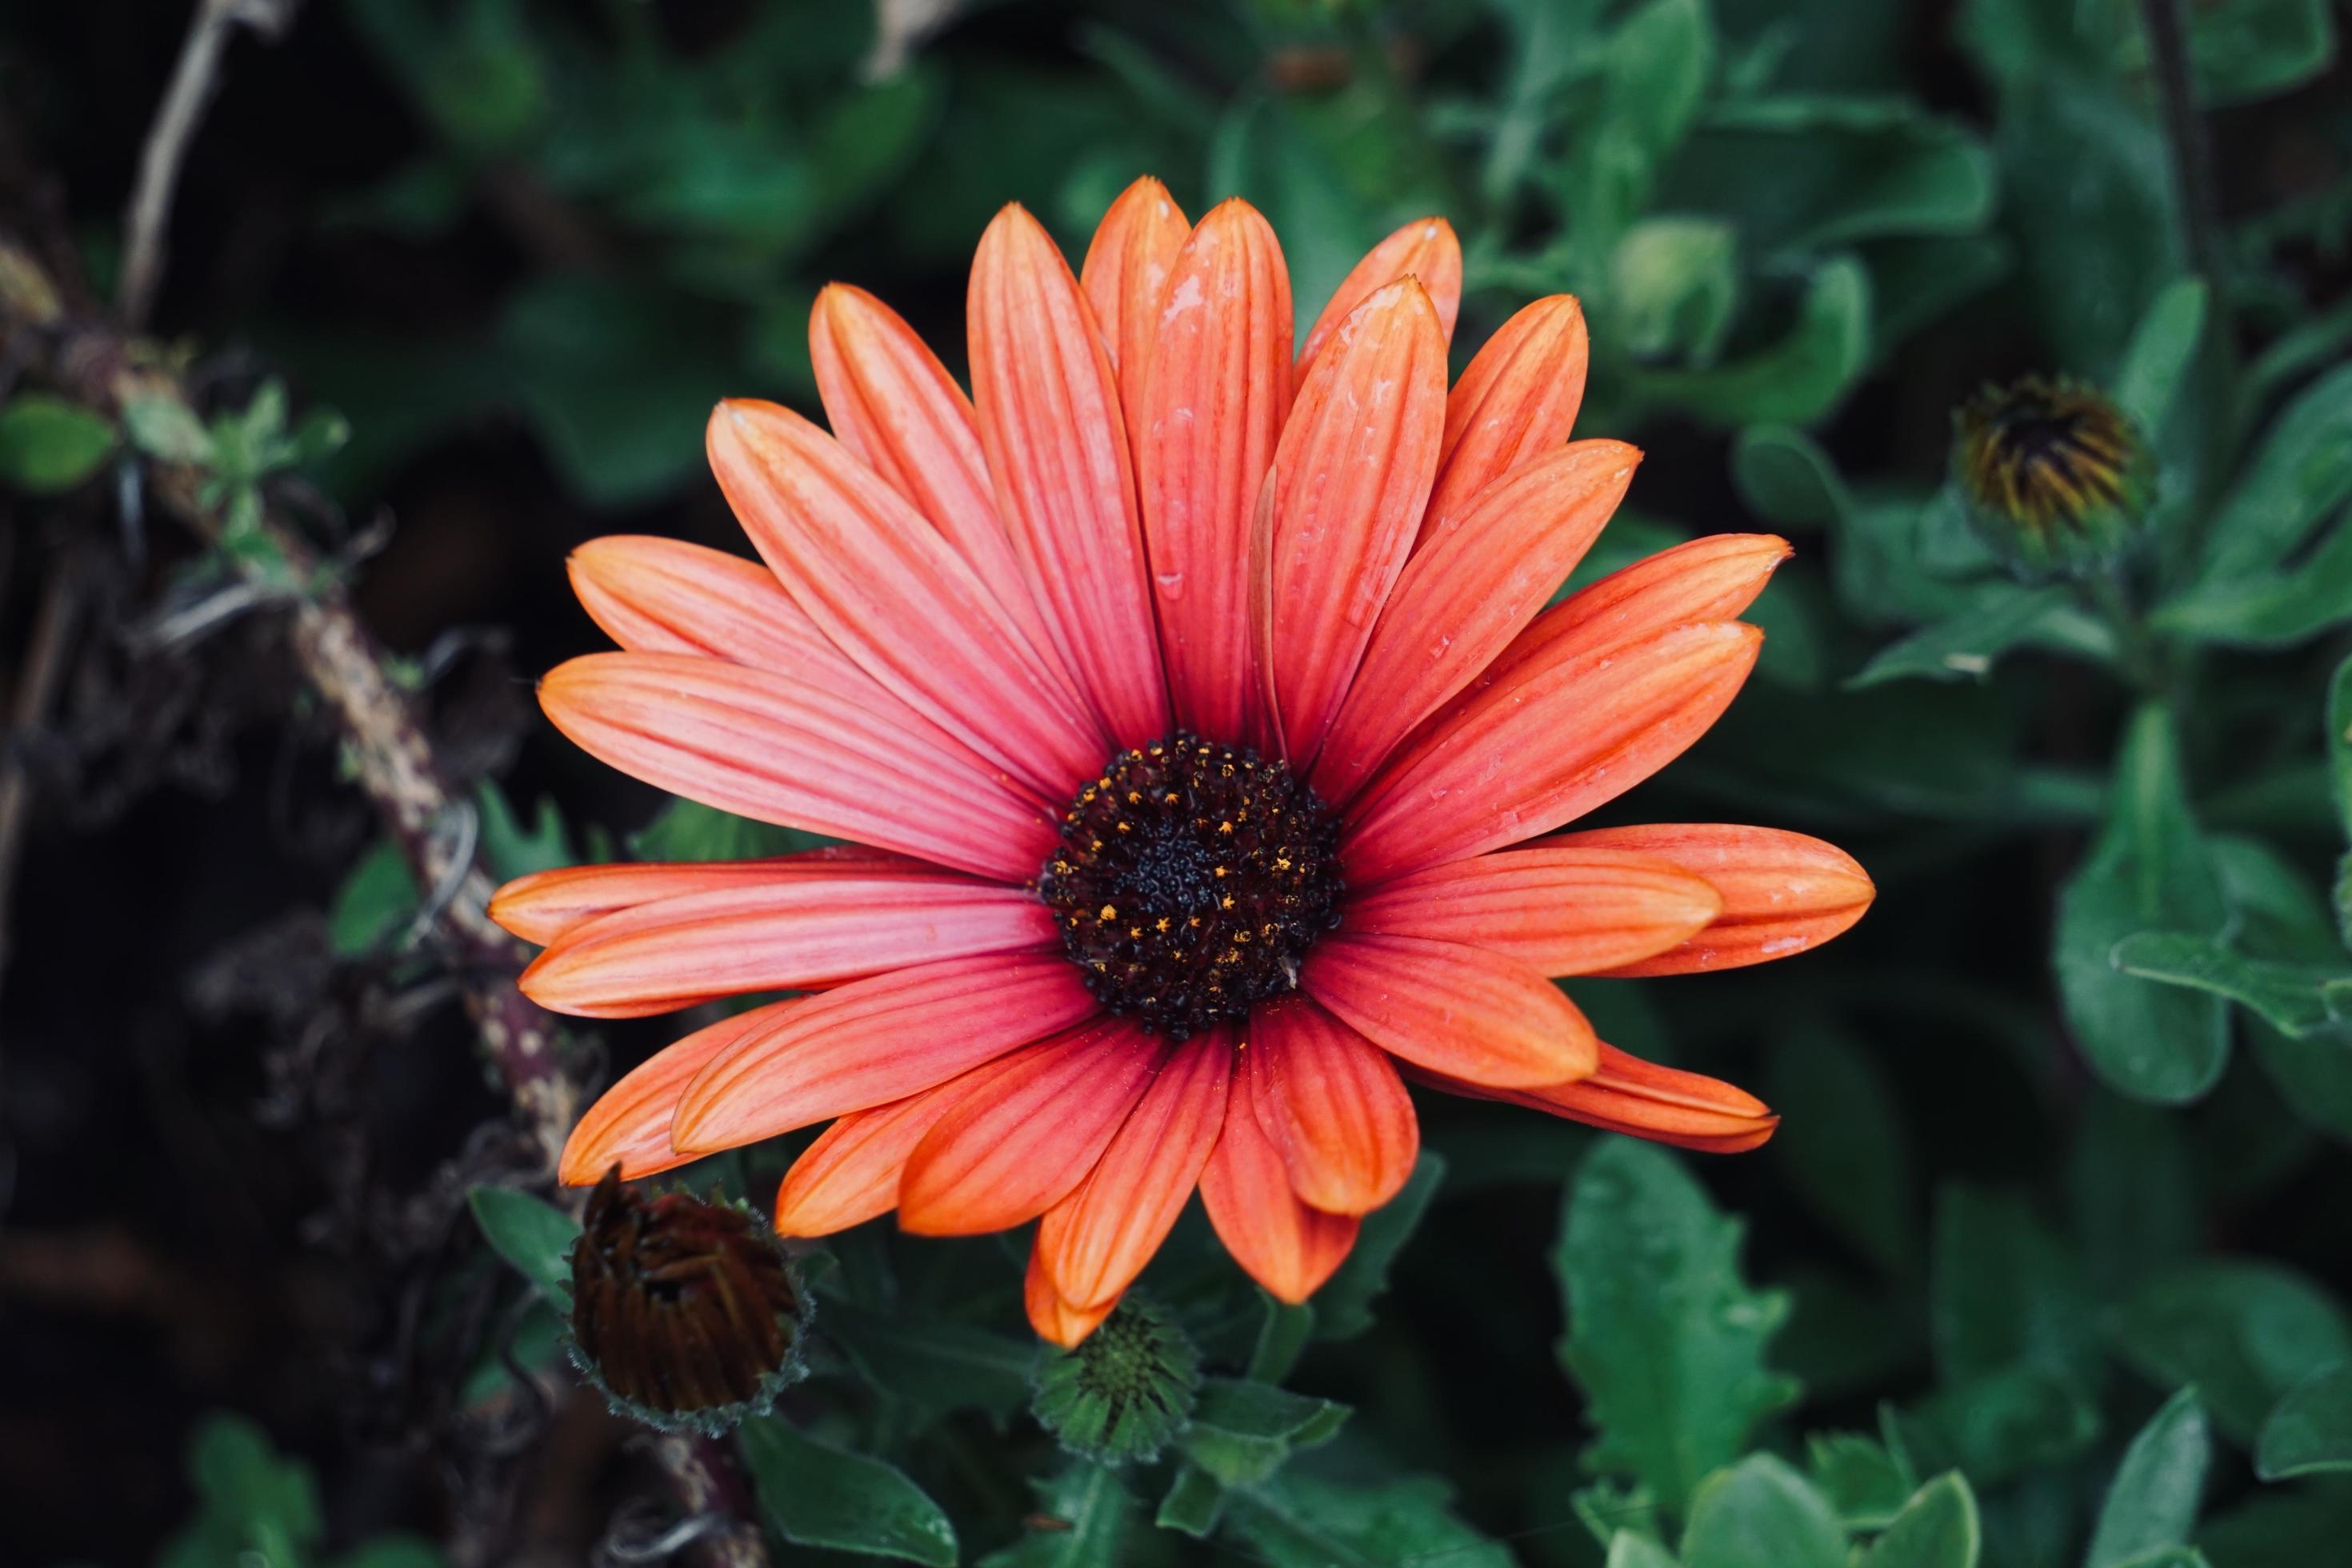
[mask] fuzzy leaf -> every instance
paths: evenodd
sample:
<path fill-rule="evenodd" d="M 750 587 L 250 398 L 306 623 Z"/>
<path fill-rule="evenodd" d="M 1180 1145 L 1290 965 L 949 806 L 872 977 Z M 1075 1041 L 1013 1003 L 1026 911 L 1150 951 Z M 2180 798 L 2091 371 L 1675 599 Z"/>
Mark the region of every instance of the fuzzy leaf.
<path fill-rule="evenodd" d="M 1921 629 L 1876 653 L 1846 684 L 1858 689 L 1894 679 L 1919 678 L 1947 680 L 1985 679 L 1999 657 L 2031 637 L 2045 617 L 2068 606 L 2071 595 L 2066 588 L 2055 585 L 2032 589 L 1997 583 L 1979 591 L 1974 605 L 1954 616 Z"/>
<path fill-rule="evenodd" d="M 1861 1558 L 1857 1568 L 1975 1568 L 1981 1547 L 1981 1531 L 1975 1499 L 1964 1476 L 1952 1470 L 1929 1482 L 1910 1498 L 1880 1537 Z"/>
<path fill-rule="evenodd" d="M 1113 1469 L 1088 1462 L 1077 1460 L 1049 1479 L 1035 1483 L 1039 1504 L 1024 1523 L 1024 1533 L 1017 1542 L 980 1560 L 979 1568 L 1120 1568 L 1134 1503 Z"/>
<path fill-rule="evenodd" d="M 1402 1563 L 1443 1563 L 1444 1568 L 1514 1568 L 1511 1552 L 1459 1521 L 1450 1510 L 1451 1489 L 1434 1477 L 1411 1477 L 1370 1486 L 1341 1486 L 1283 1473 L 1263 1487 L 1232 1494 L 1232 1527 L 1269 1568 L 1390 1568 Z"/>
<path fill-rule="evenodd" d="M 2236 1441 L 2251 1443 L 2278 1401 L 2296 1384 L 2323 1366 L 2352 1358 L 2352 1324 L 2329 1294 L 2299 1274 L 2271 1263 L 2210 1258 L 2189 1266 L 2146 1286 L 2122 1306 L 2114 1321 L 2115 1339 L 2125 1359 L 2162 1387 L 2195 1385 L 2219 1427 Z"/>
<path fill-rule="evenodd" d="M 1191 1423 L 1180 1440 L 1183 1451 L 1201 1468 L 1226 1487 L 1255 1484 L 1273 1475 L 1294 1452 L 1329 1442 L 1351 1413 L 1343 1405 L 1249 1380 L 1217 1377 L 1203 1381 Z"/>
<path fill-rule="evenodd" d="M 2125 939 L 2115 948 L 2114 963 L 2124 973 L 2224 997 L 2249 1008 L 2274 1028 L 2293 1038 L 2302 1038 L 2329 1027 L 2340 1012 L 2352 1007 L 2352 973 L 2250 958 L 2232 952 L 2217 939 L 2173 932 L 2144 932 Z"/>
<path fill-rule="evenodd" d="M 2115 403 L 2135 421 L 2145 437 L 2160 430 L 2177 391 L 2202 340 L 2210 291 L 2201 278 L 2179 279 L 2156 296 L 2139 320 L 2115 374 L 2111 390 Z"/>

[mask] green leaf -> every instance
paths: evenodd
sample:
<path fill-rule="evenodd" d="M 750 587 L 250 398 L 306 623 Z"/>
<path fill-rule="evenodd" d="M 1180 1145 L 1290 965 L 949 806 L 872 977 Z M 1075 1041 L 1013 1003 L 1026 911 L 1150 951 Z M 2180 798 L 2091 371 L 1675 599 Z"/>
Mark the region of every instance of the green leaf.
<path fill-rule="evenodd" d="M 1733 479 L 1748 507 L 1765 521 L 1780 527 L 1807 528 L 1826 526 L 1844 515 L 1851 505 L 1843 479 L 1825 452 L 1809 437 L 1793 429 L 1760 425 L 1743 429 L 1735 439 L 1731 458 Z"/>
<path fill-rule="evenodd" d="M 2322 519 L 2352 497 L 2352 364 L 2344 365 L 2318 379 L 2292 400 L 2270 426 L 2237 482 L 2210 515 L 2200 584 L 2250 575 L 2276 567 Z"/>
<path fill-rule="evenodd" d="M 2337 1303 L 2318 1286 L 2285 1268 L 2263 1262 L 2208 1258 L 2144 1286 L 2118 1310 L 2114 1322 L 2115 1339 L 2126 1361 L 2163 1387 L 2195 1385 L 2219 1427 L 2236 1441 L 2251 1443 L 2273 1406 L 2296 1383 L 2325 1365 L 2352 1358 L 2352 1329 Z"/>
<path fill-rule="evenodd" d="M 1694 1493 L 1680 1552 L 1686 1568 L 1844 1568 L 1847 1535 L 1828 1503 L 1799 1473 L 1770 1454 L 1757 1454 L 1707 1478 Z"/>
<path fill-rule="evenodd" d="M 1619 241 L 1611 258 L 1611 297 L 1614 311 L 1613 327 L 1628 353 L 1643 361 L 1673 359 L 1702 366 L 1712 363 L 1729 326 L 1738 293 L 1737 236 L 1727 225 L 1689 216 L 1660 216 L 1634 224 Z"/>
<path fill-rule="evenodd" d="M 1906 1458 L 1877 1440 L 1856 1432 L 1815 1433 L 1808 1438 L 1808 1467 L 1811 1479 L 1847 1527 L 1862 1530 L 1883 1530 L 1904 1510 L 1918 1485 Z"/>
<path fill-rule="evenodd" d="M 1445 1161 L 1425 1146 L 1407 1184 L 1389 1204 L 1364 1218 L 1354 1249 L 1315 1296 L 1315 1334 L 1321 1340 L 1348 1340 L 1368 1330 L 1375 1321 L 1370 1304 L 1387 1289 L 1389 1268 L 1414 1232 L 1444 1175 Z"/>
<path fill-rule="evenodd" d="M 316 1486 L 307 1466 L 280 1457 L 263 1428 L 241 1415 L 216 1413 L 204 1419 L 190 1441 L 188 1468 L 198 1502 L 197 1516 L 165 1552 L 167 1568 L 303 1568 L 324 1537 L 324 1522 Z"/>
<path fill-rule="evenodd" d="M 1741 1225 L 1720 1215 L 1675 1158 L 1656 1145 L 1612 1139 L 1596 1146 L 1572 1182 L 1554 1262 L 1566 1297 L 1570 1331 L 1559 1347 L 1563 1365 L 1584 1390 L 1597 1437 L 1585 1460 L 1598 1473 L 1629 1475 L 1646 1486 L 1668 1511 L 1679 1511 L 1703 1477 L 1744 1453 L 1756 1424 L 1797 1398 L 1797 1384 L 1764 1365 L 1764 1348 L 1787 1317 L 1788 1300 L 1780 1292 L 1750 1290 L 1738 1270 Z"/>
<path fill-rule="evenodd" d="M 2119 1092 L 2154 1103 L 2180 1104 L 2200 1098 L 2221 1076 L 2229 1042 L 2226 1005 L 2221 1001 L 2123 973 L 2112 962 L 2116 942 L 2147 930 L 2207 934 L 2220 931 L 2228 918 L 2218 880 L 2189 806 L 2179 768 L 2171 716 L 2162 706 L 2147 705 L 2134 718 L 2120 750 L 2105 829 L 2060 897 L 2054 961 L 2064 1012 L 2074 1037 L 2095 1071 Z"/>
<path fill-rule="evenodd" d="M 2111 395 L 2117 406 L 2134 420 L 2142 433 L 2151 436 L 2161 429 L 2175 395 L 2201 342 L 2210 292 L 2202 279 L 2192 277 L 2176 280 L 2154 298 L 2136 326 L 2113 378 Z"/>
<path fill-rule="evenodd" d="M 1937 1369 L 1945 1383 L 1958 1384 L 2025 1364 L 2085 1382 L 2094 1375 L 2101 1359 L 2097 1330 L 2077 1262 L 2021 1201 L 1955 1183 L 1939 1191 L 1933 1237 L 1931 1321 Z"/>
<path fill-rule="evenodd" d="M 468 1204 L 484 1236 L 495 1250 L 535 1285 L 542 1296 L 560 1310 L 570 1310 L 571 1253 L 581 1229 L 577 1220 L 539 1198 L 513 1188 L 480 1184 L 469 1188 Z"/>
<path fill-rule="evenodd" d="M 682 798 L 668 803 L 650 824 L 629 837 L 630 850 L 640 858 L 656 861 L 704 861 L 761 858 L 817 847 L 831 841 L 800 830 L 764 824 Z"/>
<path fill-rule="evenodd" d="M 2302 1038 L 2331 1026 L 2341 1010 L 2352 1007 L 2352 973 L 2244 957 L 2232 952 L 2217 939 L 2170 932 L 2144 932 L 2124 939 L 2114 950 L 2114 963 L 2121 972 L 2227 998 L 2247 1007 L 2289 1038 Z"/>
<path fill-rule="evenodd" d="M 117 438 L 115 428 L 97 413 L 46 393 L 23 393 L 0 406 L 0 484 L 31 494 L 58 494 L 76 488 L 97 471 L 114 449 Z"/>
<path fill-rule="evenodd" d="M 352 868 L 338 888 L 329 910 L 329 940 L 336 954 L 354 958 L 372 952 L 404 928 L 415 916 L 421 898 L 401 846 L 388 836 L 376 841 Z"/>
<path fill-rule="evenodd" d="M 2352 839 L 2352 657 L 2347 657 L 2337 668 L 2332 679 L 2324 721 L 2329 781 L 2338 821 L 2347 837 Z M 2352 852 L 2347 852 L 2339 863 L 2335 894 L 2339 932 L 2345 948 L 2352 951 Z"/>
<path fill-rule="evenodd" d="M 2189 10 L 2189 51 L 2201 99 L 2214 104 L 2241 102 L 2284 93 L 2325 72 L 2335 52 L 2335 28 L 2327 0 L 2219 0 Z"/>
<path fill-rule="evenodd" d="M 1610 1541 L 1604 1568 L 1678 1568 L 1676 1558 L 1656 1541 L 1631 1531 L 1619 1531 Z"/>
<path fill-rule="evenodd" d="M 2163 1549 L 2186 1544 L 2196 1520 L 2212 1447 L 2205 1414 L 2193 1388 L 2181 1388 L 2148 1420 L 2128 1447 L 2104 1500 L 2084 1568 L 2123 1568 Z"/>
<path fill-rule="evenodd" d="M 2274 1481 L 2308 1474 L 2352 1470 L 2352 1363 L 2336 1363 L 2316 1369 L 2287 1391 L 2263 1422 L 2257 1439 L 2254 1459 L 2256 1473 L 2264 1480 Z"/>
<path fill-rule="evenodd" d="M 1231 1494 L 1232 1527 L 1269 1568 L 1395 1568 L 1401 1564 L 1429 1563 L 1447 1568 L 1515 1568 L 1511 1552 L 1459 1521 L 1450 1510 L 1451 1489 L 1433 1477 L 1409 1477 L 1362 1487 L 1336 1485 L 1287 1470 L 1262 1487 Z"/>
<path fill-rule="evenodd" d="M 1924 1464 L 1961 1468 L 1981 1486 L 1991 1487 L 2039 1467 L 2057 1464 L 2081 1454 L 2097 1438 L 2101 1426 L 2099 1409 L 2074 1375 L 2022 1362 L 1999 1371 L 1964 1380 L 1936 1394 L 1903 1418 L 1902 1433 Z"/>
<path fill-rule="evenodd" d="M 1270 1477 L 1296 1452 L 1329 1442 L 1350 1414 L 1346 1406 L 1250 1380 L 1217 1377 L 1203 1380 L 1191 1422 L 1179 1441 L 1183 1451 L 1201 1469 L 1228 1487 L 1256 1484 Z"/>
<path fill-rule="evenodd" d="M 1776 1043 L 1768 1061 L 1766 1092 L 1784 1123 L 1771 1148 L 1795 1187 L 1822 1218 L 1885 1270 L 1900 1274 L 1915 1258 L 1916 1226 L 1912 1208 L 1917 1194 L 1914 1158 L 1898 1108 L 1879 1063 L 1843 1032 L 1823 1026 L 1798 1028 Z"/>
<path fill-rule="evenodd" d="M 1678 408 L 1705 422 L 1726 427 L 1759 424 L 1804 425 L 1828 413 L 1850 388 L 1865 365 L 1869 348 L 1870 286 L 1867 270 L 1853 257 L 1838 256 L 1820 264 L 1811 273 L 1793 321 L 1779 340 L 1731 363 L 1706 369 L 1635 371 L 1631 378 L 1633 391 L 1641 399 Z"/>
<path fill-rule="evenodd" d="M 210 463 L 215 456 L 214 437 L 185 403 L 174 396 L 154 395 L 131 398 L 122 407 L 122 425 L 133 446 L 147 456 L 167 463 L 198 465 Z"/>
<path fill-rule="evenodd" d="M 1883 1534 L 1862 1557 L 1857 1568 L 1975 1568 L 1981 1547 L 1980 1526 L 1974 1497 L 1964 1476 L 1954 1470 L 1938 1477 L 1911 1497 Z"/>
<path fill-rule="evenodd" d="M 572 865 L 579 859 L 572 847 L 559 808 L 551 797 L 541 796 L 530 826 L 526 829 L 504 794 L 492 780 L 484 779 L 475 794 L 479 815 L 481 852 L 494 876 L 507 879 Z"/>
<path fill-rule="evenodd" d="M 823 1326 L 863 1378 L 877 1388 L 925 1411 L 942 1412 L 963 1408 L 981 1409 L 1000 1421 L 1027 1403 L 1039 1351 L 1034 1342 L 1009 1338 L 970 1324 L 946 1320 L 919 1320 L 844 1308 L 828 1313 Z"/>
<path fill-rule="evenodd" d="M 1222 1521 L 1227 1495 L 1221 1484 L 1196 1465 L 1188 1462 L 1181 1464 L 1156 1511 L 1154 1522 L 1160 1529 L 1178 1531 L 1200 1540 L 1207 1537 Z"/>
<path fill-rule="evenodd" d="M 1024 1523 L 1024 1534 L 1015 1543 L 982 1558 L 978 1568 L 1121 1568 L 1134 1503 L 1114 1471 L 1104 1466 L 1077 1460 L 1047 1480 L 1035 1483 L 1040 1504 Z"/>
<path fill-rule="evenodd" d="M 2236 647 L 2269 648 L 2294 646 L 2352 618 L 2352 522 L 2338 522 L 2301 561 L 2271 572 L 2204 580 L 2155 608 L 2150 622 L 2163 632 Z"/>
<path fill-rule="evenodd" d="M 778 1533 L 793 1544 L 902 1559 L 950 1568 L 958 1562 L 957 1533 L 944 1511 L 898 1469 L 876 1459 L 835 1448 L 809 1437 L 778 1416 L 761 1416 L 746 1422 L 739 1433 L 740 1448 L 763 1514 Z"/>
<path fill-rule="evenodd" d="M 1972 605 L 1957 616 L 1918 631 L 1879 651 L 1845 684 L 1857 689 L 1894 679 L 1922 678 L 1947 680 L 1985 679 L 1998 658 L 2030 638 L 2047 616 L 2071 605 L 2071 591 L 2057 584 L 2032 589 L 2000 582 L 1979 590 Z"/>

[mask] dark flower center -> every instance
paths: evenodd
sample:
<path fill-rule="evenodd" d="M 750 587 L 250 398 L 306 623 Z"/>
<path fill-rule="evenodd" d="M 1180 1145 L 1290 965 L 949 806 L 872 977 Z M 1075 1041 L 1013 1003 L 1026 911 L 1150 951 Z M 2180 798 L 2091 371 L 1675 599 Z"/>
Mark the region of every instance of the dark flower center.
<path fill-rule="evenodd" d="M 2078 522 L 2095 510 L 2125 500 L 2137 440 L 2127 418 L 2094 389 L 2074 382 L 2030 377 L 2006 387 L 1989 388 L 1963 408 L 1959 416 L 1964 477 L 1978 501 L 2025 527 L 2039 529 Z"/>
<path fill-rule="evenodd" d="M 1336 858 L 1339 820 L 1282 762 L 1261 760 L 1252 750 L 1180 735 L 1119 754 L 1081 792 L 1065 817 L 1060 844 L 1040 874 L 1039 890 L 1060 921 L 1066 951 L 1105 1006 L 1180 1040 L 1211 1023 L 1245 1016 L 1252 1004 L 1295 989 L 1300 964 L 1316 938 L 1337 924 L 1340 881 Z"/>

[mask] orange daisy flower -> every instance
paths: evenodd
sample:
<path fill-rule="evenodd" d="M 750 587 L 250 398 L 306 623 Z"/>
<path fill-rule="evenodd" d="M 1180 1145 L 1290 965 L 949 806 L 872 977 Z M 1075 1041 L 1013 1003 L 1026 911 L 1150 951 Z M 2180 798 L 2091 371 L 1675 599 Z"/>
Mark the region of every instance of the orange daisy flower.
<path fill-rule="evenodd" d="M 1034 218 L 1008 206 L 982 236 L 970 280 L 971 400 L 906 323 L 867 293 L 836 284 L 814 306 L 812 354 L 831 434 L 779 405 L 727 402 L 708 428 L 714 472 L 764 564 L 672 541 L 603 538 L 570 563 L 583 605 L 625 650 L 576 658 L 546 676 L 540 698 L 557 728 L 602 760 L 685 798 L 853 843 L 748 864 L 596 865 L 527 877 L 500 891 L 492 913 L 544 951 L 520 982 L 546 1007 L 593 1017 L 647 1016 L 748 992 L 800 992 L 694 1032 L 620 1080 L 583 1118 L 562 1156 L 566 1182 L 633 1177 L 829 1120 L 781 1185 L 774 1222 L 787 1235 L 821 1236 L 895 1210 L 908 1231 L 955 1236 L 1038 1223 L 1025 1295 L 1038 1332 L 1074 1345 L 1109 1312 L 1196 1190 L 1237 1263 L 1283 1300 L 1311 1294 L 1412 1169 L 1419 1138 L 1405 1079 L 1706 1151 L 1753 1148 L 1774 1129 L 1768 1108 L 1731 1085 L 1637 1060 L 1604 1044 L 1551 977 L 1688 973 L 1787 956 L 1844 931 L 1874 894 L 1862 868 L 1826 843 L 1763 827 L 1684 826 L 1557 832 L 1664 767 L 1717 718 L 1755 662 L 1761 634 L 1736 618 L 1790 551 L 1769 535 L 1694 540 L 1546 605 L 1625 493 L 1640 454 L 1620 441 L 1569 439 L 1587 361 L 1580 307 L 1565 295 L 1528 305 L 1446 385 L 1462 260 L 1443 219 L 1408 225 L 1365 257 L 1315 320 L 1298 353 L 1284 257 L 1264 217 L 1231 200 L 1192 226 L 1155 180 L 1114 205 L 1076 278 Z"/>

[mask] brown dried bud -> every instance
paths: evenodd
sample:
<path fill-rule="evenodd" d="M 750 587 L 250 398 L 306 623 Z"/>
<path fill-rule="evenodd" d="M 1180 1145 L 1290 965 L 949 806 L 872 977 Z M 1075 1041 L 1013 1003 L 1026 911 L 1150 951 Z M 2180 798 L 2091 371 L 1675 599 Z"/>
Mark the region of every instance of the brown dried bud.
<path fill-rule="evenodd" d="M 574 1358 L 623 1411 L 663 1430 L 688 1426 L 717 1432 L 769 1409 L 779 1391 L 802 1374 L 801 1352 L 813 1307 L 781 1242 L 761 1218 L 743 1206 L 676 1192 L 649 1194 L 622 1184 L 616 1165 L 599 1184 L 586 1206 L 583 1232 L 573 1246 L 572 1335 Z"/>

